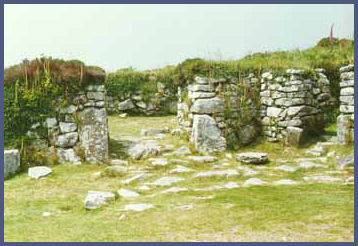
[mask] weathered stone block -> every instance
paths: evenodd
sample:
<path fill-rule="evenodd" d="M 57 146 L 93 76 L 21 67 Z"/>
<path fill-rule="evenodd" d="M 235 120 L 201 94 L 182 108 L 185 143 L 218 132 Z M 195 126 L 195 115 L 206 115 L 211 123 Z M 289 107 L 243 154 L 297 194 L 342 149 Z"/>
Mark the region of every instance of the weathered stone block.
<path fill-rule="evenodd" d="M 340 92 L 340 95 L 343 96 L 350 96 L 354 95 L 354 87 L 344 87 L 346 88 L 342 88 Z"/>
<path fill-rule="evenodd" d="M 193 99 L 206 98 L 212 98 L 216 96 L 216 93 L 214 92 L 192 92 L 190 90 L 188 94 L 189 98 Z"/>
<path fill-rule="evenodd" d="M 18 150 L 17 149 L 14 149 L 10 150 L 4 150 L 4 178 L 6 178 L 14 174 L 19 170 L 20 166 L 20 154 Z"/>
<path fill-rule="evenodd" d="M 75 153 L 74 149 L 71 148 L 69 149 L 58 148 L 57 150 L 57 154 L 60 163 L 70 163 L 76 165 L 81 164 L 81 160 L 79 156 Z"/>
<path fill-rule="evenodd" d="M 205 114 L 221 113 L 224 112 L 224 104 L 223 100 L 217 97 L 213 98 L 207 99 L 197 99 L 192 106 L 190 110 L 191 110 L 192 113 Z"/>
<path fill-rule="evenodd" d="M 118 110 L 123 111 L 133 109 L 135 108 L 135 106 L 132 101 L 131 99 L 127 99 L 127 100 L 118 103 Z"/>
<path fill-rule="evenodd" d="M 267 110 L 267 116 L 269 117 L 273 117 L 275 118 L 280 117 L 278 116 L 282 113 L 283 109 L 276 107 L 268 107 Z"/>
<path fill-rule="evenodd" d="M 354 112 L 354 106 L 345 105 L 341 105 L 340 108 L 340 112 L 347 114 L 353 114 Z"/>
<path fill-rule="evenodd" d="M 59 123 L 60 131 L 61 133 L 65 133 L 74 132 L 77 130 L 77 125 L 74 123 L 61 122 Z"/>
<path fill-rule="evenodd" d="M 192 84 L 188 86 L 188 90 L 194 92 L 200 91 L 205 92 L 214 92 L 215 89 L 213 85 L 209 84 L 208 85 L 204 84 Z"/>
<path fill-rule="evenodd" d="M 221 151 L 225 150 L 226 146 L 226 142 L 225 138 L 221 136 L 221 132 L 213 118 L 207 115 L 194 115 L 192 133 L 191 137 L 191 141 L 199 152 L 210 152 Z"/>
<path fill-rule="evenodd" d="M 55 143 L 56 146 L 59 147 L 66 148 L 75 146 L 75 143 L 76 145 L 78 139 L 78 135 L 77 132 L 72 132 L 63 134 L 57 136 Z"/>

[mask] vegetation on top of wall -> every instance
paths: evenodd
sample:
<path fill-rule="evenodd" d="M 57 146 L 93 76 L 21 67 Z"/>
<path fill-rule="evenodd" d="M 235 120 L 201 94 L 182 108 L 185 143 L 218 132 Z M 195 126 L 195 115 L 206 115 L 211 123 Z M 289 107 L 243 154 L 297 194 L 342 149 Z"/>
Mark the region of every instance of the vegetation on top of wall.
<path fill-rule="evenodd" d="M 188 59 L 177 66 L 180 80 L 182 82 L 190 78 L 194 75 L 198 74 L 215 77 L 226 76 L 232 76 L 236 77 L 240 74 L 257 73 L 270 70 L 277 73 L 282 72 L 289 68 L 292 68 L 308 70 L 316 68 L 325 68 L 327 77 L 332 81 L 339 81 L 339 68 L 345 65 L 354 63 L 354 41 L 345 39 L 340 40 L 336 39 L 331 40 L 324 38 L 318 42 L 316 46 L 303 50 L 284 51 L 257 53 L 250 55 L 238 60 L 217 61 L 209 60 L 205 60 L 198 58 L 192 59 Z"/>
<path fill-rule="evenodd" d="M 66 61 L 49 57 L 43 57 L 29 61 L 27 59 L 20 64 L 5 69 L 4 74 L 4 138 L 5 146 L 19 147 L 24 141 L 30 137 L 27 133 L 34 124 L 44 122 L 47 117 L 55 116 L 57 113 L 56 108 L 61 105 L 66 105 L 68 101 L 75 93 L 80 91 L 89 84 L 100 84 L 104 82 L 105 78 L 105 71 L 99 67 L 86 66 L 83 62 L 75 60 Z"/>
<path fill-rule="evenodd" d="M 176 95 L 177 86 L 174 82 L 175 77 L 174 70 L 174 66 L 168 66 L 163 68 L 154 70 L 138 71 L 132 68 L 128 68 L 120 69 L 113 73 L 109 73 L 107 77 L 106 84 L 107 94 L 111 96 L 118 96 L 124 98 L 126 98 L 132 95 L 139 93 L 143 96 L 143 101 L 148 102 L 158 91 L 158 83 L 163 84 L 167 90 L 169 90 L 171 95 Z"/>

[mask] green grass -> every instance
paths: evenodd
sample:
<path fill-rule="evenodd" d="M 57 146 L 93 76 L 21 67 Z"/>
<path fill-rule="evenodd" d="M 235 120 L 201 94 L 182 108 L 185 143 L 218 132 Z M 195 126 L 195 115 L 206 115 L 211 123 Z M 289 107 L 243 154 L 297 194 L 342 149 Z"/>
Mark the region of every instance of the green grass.
<path fill-rule="evenodd" d="M 149 191 L 140 191 L 141 196 L 133 201 L 120 198 L 96 211 L 86 211 L 83 206 L 83 201 L 88 190 L 115 191 L 121 187 L 136 190 L 137 186 L 169 174 L 169 170 L 176 165 L 171 163 L 168 167 L 158 168 L 149 167 L 147 160 L 131 161 L 129 166 L 134 170 L 147 170 L 152 175 L 144 180 L 125 185 L 121 184 L 121 180 L 128 177 L 104 177 L 96 178 L 92 174 L 104 170 L 105 166 L 85 164 L 80 166 L 60 165 L 53 167 L 53 175 L 41 180 L 32 180 L 24 173 L 5 181 L 5 230 L 5 241 L 353 241 L 353 213 L 354 209 L 353 198 L 353 185 L 335 184 L 302 184 L 294 186 L 276 186 L 241 188 L 229 190 L 207 191 L 191 191 L 175 194 L 159 194 L 165 187 L 154 188 Z M 328 159 L 327 168 L 299 171 L 290 174 L 274 170 L 278 159 L 286 159 L 289 166 L 294 164 L 295 158 L 305 156 L 304 149 L 287 148 L 280 144 L 268 144 L 262 141 L 238 151 L 268 151 L 271 161 L 257 177 L 268 182 L 285 178 L 290 178 L 302 182 L 302 177 L 308 175 L 336 171 L 333 158 Z M 116 140 L 130 136 L 139 137 L 141 128 L 177 127 L 174 122 L 175 117 L 134 117 L 122 118 L 111 116 L 109 120 L 112 154 L 122 151 Z M 173 185 L 191 188 L 206 187 L 225 182 L 232 181 L 242 184 L 248 177 L 192 179 L 193 173 L 205 170 L 212 170 L 212 164 L 191 164 L 187 166 L 195 171 L 191 173 L 174 175 L 186 178 L 183 182 Z M 127 203 L 152 203 L 155 208 L 142 212 L 125 212 L 120 210 Z M 172 144 L 176 147 L 184 145 L 186 141 L 174 136 L 167 135 L 165 139 L 159 140 L 160 144 Z M 353 152 L 352 146 L 348 147 L 331 146 L 329 151 L 334 150 L 340 154 Z M 353 175 L 353 168 L 331 175 L 344 178 Z M 241 165 L 232 159 L 227 161 L 230 165 L 222 169 L 235 168 Z M 178 206 L 193 204 L 192 210 L 181 211 Z M 225 154 L 217 154 L 219 159 L 215 164 L 224 163 Z M 49 218 L 41 216 L 44 211 L 53 213 Z M 201 197 L 209 199 L 197 199 Z"/>

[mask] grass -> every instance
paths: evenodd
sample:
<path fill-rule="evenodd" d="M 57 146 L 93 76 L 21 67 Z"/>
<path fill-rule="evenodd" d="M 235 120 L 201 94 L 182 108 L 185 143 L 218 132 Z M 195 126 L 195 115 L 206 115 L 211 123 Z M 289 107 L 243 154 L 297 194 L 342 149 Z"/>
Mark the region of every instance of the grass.
<path fill-rule="evenodd" d="M 167 167 L 157 168 L 150 167 L 147 160 L 129 161 L 132 170 L 147 170 L 152 175 L 146 179 L 125 185 L 120 182 L 124 178 L 103 176 L 97 179 L 92 174 L 104 170 L 105 166 L 85 164 L 80 166 L 60 165 L 54 167 L 52 175 L 42 180 L 32 180 L 24 173 L 5 181 L 5 226 L 4 231 L 5 241 L 183 241 L 353 241 L 353 223 L 354 219 L 353 186 L 340 183 L 324 184 L 314 184 L 304 183 L 294 186 L 274 186 L 243 188 L 213 191 L 191 191 L 174 194 L 158 194 L 166 188 L 159 187 L 148 191 L 138 191 L 142 195 L 133 201 L 120 198 L 96 211 L 86 211 L 83 206 L 83 200 L 88 190 L 115 191 L 121 187 L 136 190 L 137 186 L 167 175 L 176 164 L 171 164 Z M 279 164 L 277 159 L 285 159 L 289 165 L 294 165 L 296 157 L 305 157 L 305 149 L 286 148 L 281 144 L 268 144 L 262 141 L 239 151 L 268 151 L 271 161 L 256 177 L 269 182 L 285 178 L 301 181 L 303 176 L 314 174 L 327 175 L 326 172 L 337 171 L 333 157 L 328 159 L 327 168 L 298 171 L 288 174 L 273 169 Z M 119 155 L 121 150 L 117 140 L 128 136 L 139 137 L 141 128 L 152 128 L 175 127 L 174 116 L 162 117 L 134 117 L 122 118 L 111 116 L 109 120 L 112 154 Z M 241 184 L 249 177 L 243 177 L 192 179 L 193 173 L 174 175 L 186 178 L 186 180 L 174 185 L 191 188 L 205 187 L 234 180 Z M 122 212 L 123 206 L 129 203 L 152 203 L 155 207 L 144 212 Z M 187 141 L 168 134 L 165 139 L 159 140 L 160 144 L 173 144 L 176 148 L 184 145 Z M 233 159 L 226 160 L 225 154 L 218 154 L 219 161 L 214 164 L 229 163 L 221 169 L 236 168 L 239 164 Z M 213 164 L 192 164 L 187 165 L 196 172 L 204 170 L 213 170 Z M 334 150 L 339 154 L 352 153 L 353 147 L 331 146 L 329 151 Z M 329 175 L 345 178 L 353 175 L 353 168 Z M 192 209 L 183 211 L 177 207 L 192 204 Z M 53 213 L 48 217 L 41 216 L 44 211 Z M 167 156 L 169 160 L 175 158 Z"/>

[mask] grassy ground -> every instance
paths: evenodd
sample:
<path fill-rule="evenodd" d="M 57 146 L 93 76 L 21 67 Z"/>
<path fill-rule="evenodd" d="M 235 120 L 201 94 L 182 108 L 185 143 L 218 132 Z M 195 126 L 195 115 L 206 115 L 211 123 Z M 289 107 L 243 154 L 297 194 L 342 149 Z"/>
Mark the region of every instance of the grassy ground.
<path fill-rule="evenodd" d="M 286 164 L 294 166 L 296 158 L 305 156 L 305 149 L 286 148 L 281 144 L 269 144 L 262 142 L 243 150 L 268 151 L 271 161 L 263 170 L 254 166 L 249 167 L 260 172 L 254 176 L 268 182 L 286 178 L 298 181 L 300 185 L 290 186 L 268 186 L 209 191 L 190 191 L 174 194 L 159 194 L 164 188 L 154 188 L 148 191 L 138 191 L 142 195 L 134 200 L 120 198 L 95 211 L 86 211 L 83 206 L 83 201 L 88 190 L 115 191 L 121 187 L 136 190 L 137 186 L 154 180 L 163 176 L 182 176 L 185 180 L 173 186 L 192 188 L 201 188 L 234 180 L 241 185 L 248 177 L 244 176 L 225 178 L 192 179 L 193 174 L 203 170 L 215 170 L 214 164 L 192 164 L 186 165 L 194 170 L 193 173 L 172 175 L 167 173 L 176 165 L 171 164 L 167 167 L 157 168 L 150 167 L 147 160 L 129 162 L 132 170 L 147 170 L 152 175 L 147 178 L 124 186 L 120 181 L 127 177 L 110 177 L 104 176 L 97 178 L 92 174 L 104 170 L 105 166 L 83 164 L 79 166 L 61 165 L 53 167 L 53 174 L 45 179 L 37 180 L 30 180 L 26 174 L 20 174 L 5 182 L 5 241 L 353 241 L 353 185 L 348 185 L 343 182 L 324 184 L 302 182 L 302 177 L 313 174 L 330 175 L 344 179 L 353 175 L 353 170 L 337 171 L 334 158 L 329 158 L 323 169 L 299 170 L 290 174 L 273 169 L 284 159 Z M 140 137 L 140 128 L 159 128 L 167 126 L 174 126 L 174 117 L 137 117 L 121 118 L 113 116 L 109 118 L 112 156 L 119 156 L 123 154 L 117 143 L 118 139 Z M 151 203 L 155 208 L 141 212 L 126 212 L 122 210 L 123 206 L 130 203 Z M 168 135 L 163 139 L 158 141 L 162 144 L 173 144 L 176 148 L 184 145 L 187 141 Z M 227 159 L 222 153 L 215 164 L 228 163 L 219 169 L 236 168 L 240 165 L 233 159 Z M 352 147 L 330 146 L 340 155 L 353 152 Z M 42 216 L 42 212 L 50 212 L 52 216 L 46 217 Z M 184 211 L 182 205 L 188 205 L 192 208 Z M 170 160 L 175 157 L 166 156 Z"/>

